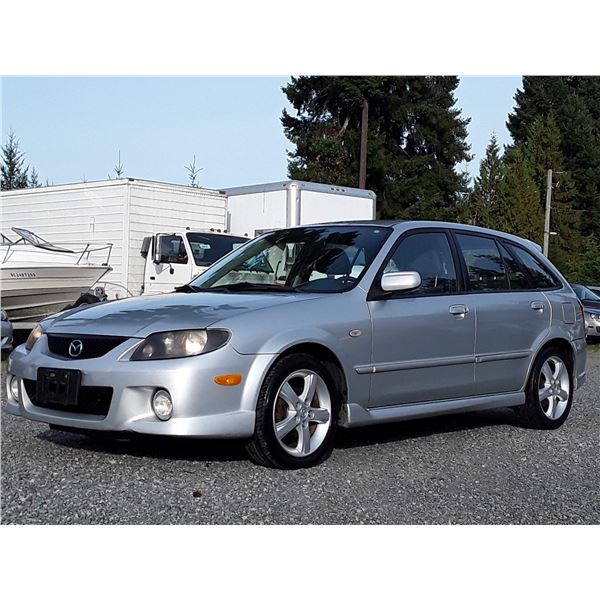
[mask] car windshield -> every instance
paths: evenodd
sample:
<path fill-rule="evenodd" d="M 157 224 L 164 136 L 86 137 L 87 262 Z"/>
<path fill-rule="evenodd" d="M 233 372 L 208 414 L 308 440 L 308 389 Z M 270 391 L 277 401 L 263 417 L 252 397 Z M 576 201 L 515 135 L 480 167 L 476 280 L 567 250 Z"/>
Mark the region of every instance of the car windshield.
<path fill-rule="evenodd" d="M 223 263 L 215 265 L 190 283 L 190 291 L 196 291 L 303 292 L 330 293 L 347 291 L 356 285 L 361 276 L 371 263 L 392 231 L 387 227 L 365 226 L 314 226 L 275 231 L 264 235 L 248 243 L 236 251 Z"/>
<path fill-rule="evenodd" d="M 593 292 L 585 286 L 581 285 L 573 285 L 572 287 L 576 294 L 580 300 L 600 301 L 600 296 Z"/>
<path fill-rule="evenodd" d="M 191 248 L 195 264 L 199 266 L 209 266 L 233 250 L 248 242 L 248 238 L 212 233 L 195 233 L 191 232 L 186 234 L 188 240 Z"/>

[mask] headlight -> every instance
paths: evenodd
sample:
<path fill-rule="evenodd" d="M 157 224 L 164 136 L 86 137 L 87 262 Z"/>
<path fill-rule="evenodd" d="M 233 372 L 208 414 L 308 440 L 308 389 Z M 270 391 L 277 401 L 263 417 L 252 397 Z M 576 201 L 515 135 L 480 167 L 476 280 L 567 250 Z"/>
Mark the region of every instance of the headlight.
<path fill-rule="evenodd" d="M 600 321 L 600 312 L 585 311 L 586 317 L 587 317 L 592 320 L 596 321 Z"/>
<path fill-rule="evenodd" d="M 37 341 L 44 333 L 43 328 L 38 324 L 33 328 L 28 337 L 26 341 L 26 349 L 30 351 L 33 347 Z"/>
<path fill-rule="evenodd" d="M 153 334 L 148 337 L 140 344 L 131 357 L 131 361 L 166 359 L 194 356 L 215 350 L 226 344 L 230 336 L 229 332 L 222 330 L 204 330 L 195 330 L 173 331 Z"/>
<path fill-rule="evenodd" d="M 6 312 L 4 310 L 0 310 L 0 320 L 4 321 L 8 321 L 8 317 Z"/>

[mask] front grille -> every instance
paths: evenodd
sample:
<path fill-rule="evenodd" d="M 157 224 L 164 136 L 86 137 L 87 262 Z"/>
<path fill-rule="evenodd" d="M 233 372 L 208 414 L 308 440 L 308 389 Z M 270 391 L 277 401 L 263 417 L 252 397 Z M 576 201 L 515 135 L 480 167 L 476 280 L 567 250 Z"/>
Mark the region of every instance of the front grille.
<path fill-rule="evenodd" d="M 79 391 L 77 405 L 73 406 L 66 406 L 59 404 L 49 402 L 45 402 L 43 398 L 38 398 L 37 391 L 37 383 L 35 380 L 23 379 L 25 390 L 32 404 L 38 407 L 43 408 L 67 412 L 72 412 L 100 416 L 106 416 L 109 410 L 113 393 L 113 387 L 89 386 L 80 386 Z"/>
<path fill-rule="evenodd" d="M 101 357 L 128 339 L 127 337 L 87 335 L 48 334 L 48 345 L 49 349 L 52 354 L 71 359 L 87 359 Z M 81 350 L 79 354 L 70 353 L 69 350 L 72 342 L 77 342 L 81 344 Z"/>

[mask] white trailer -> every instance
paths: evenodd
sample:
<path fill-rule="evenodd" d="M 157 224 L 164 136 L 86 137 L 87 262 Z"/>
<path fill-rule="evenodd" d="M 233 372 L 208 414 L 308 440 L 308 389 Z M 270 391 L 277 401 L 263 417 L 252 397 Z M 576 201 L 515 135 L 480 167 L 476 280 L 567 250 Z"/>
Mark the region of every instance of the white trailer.
<path fill-rule="evenodd" d="M 145 284 L 149 293 L 172 291 L 175 286 L 184 284 L 203 269 L 192 260 L 194 254 L 205 252 L 206 244 L 191 245 L 185 235 L 192 230 L 199 232 L 224 231 L 227 221 L 226 195 L 221 191 L 134 179 L 116 179 L 10 191 L 1 193 L 1 233 L 11 238 L 11 227 L 20 227 L 31 230 L 52 243 L 113 243 L 110 261 L 112 271 L 101 280 L 110 299 L 143 293 Z M 146 254 L 151 251 L 150 258 L 140 255 L 144 239 L 149 236 L 153 237 L 146 245 Z M 164 247 L 169 244 L 174 250 L 171 256 L 164 256 Z M 154 263 L 155 258 L 160 260 L 161 250 L 166 263 Z M 184 261 L 184 248 L 188 255 Z"/>
<path fill-rule="evenodd" d="M 375 218 L 376 196 L 373 191 L 332 185 L 290 180 L 286 181 L 222 189 L 227 195 L 228 224 L 226 229 L 234 234 L 253 237 L 267 230 L 326 222 L 354 220 L 371 220 Z"/>

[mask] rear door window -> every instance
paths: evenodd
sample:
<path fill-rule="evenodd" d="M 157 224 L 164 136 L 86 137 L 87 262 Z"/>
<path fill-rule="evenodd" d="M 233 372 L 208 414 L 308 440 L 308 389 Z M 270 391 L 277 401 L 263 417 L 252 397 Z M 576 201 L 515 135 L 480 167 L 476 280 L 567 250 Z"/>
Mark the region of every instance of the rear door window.
<path fill-rule="evenodd" d="M 498 247 L 494 239 L 472 235 L 456 234 L 459 249 L 465 261 L 470 288 L 479 291 L 500 291 L 510 289 L 505 266 Z"/>

